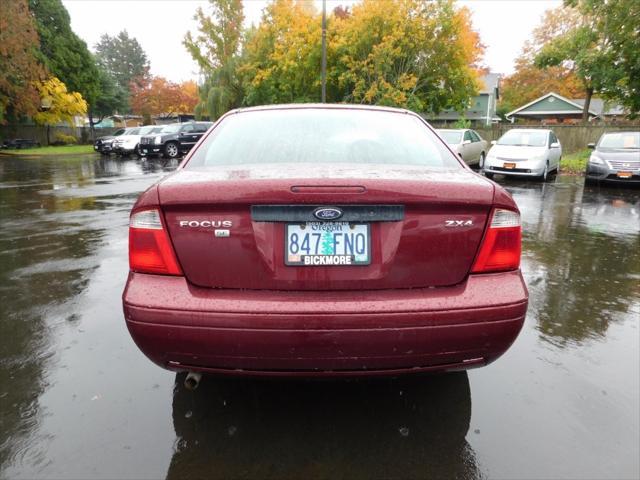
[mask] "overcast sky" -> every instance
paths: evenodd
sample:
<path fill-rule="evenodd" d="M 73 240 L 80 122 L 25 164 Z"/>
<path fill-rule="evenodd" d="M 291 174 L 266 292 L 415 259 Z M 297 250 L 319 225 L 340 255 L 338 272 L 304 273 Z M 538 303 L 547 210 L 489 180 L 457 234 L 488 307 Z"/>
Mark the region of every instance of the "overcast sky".
<path fill-rule="evenodd" d="M 70 15 L 73 29 L 92 49 L 103 33 L 114 35 L 124 29 L 139 41 L 149 57 L 152 74 L 163 76 L 174 81 L 180 81 L 197 78 L 197 67 L 181 44 L 187 30 L 195 30 L 194 13 L 198 6 L 207 7 L 206 0 L 62 0 Z M 544 11 L 560 5 L 562 0 L 460 0 L 458 4 L 467 6 L 472 10 L 474 28 L 480 33 L 482 41 L 487 46 L 484 62 L 494 72 L 507 74 L 513 72 L 513 62 L 533 29 L 539 22 Z M 247 24 L 259 22 L 261 11 L 267 2 L 263 0 L 244 0 L 245 15 Z M 353 0 L 327 0 L 327 10 L 331 11 L 335 6 L 353 4 Z M 319 9 L 322 0 L 315 0 Z"/>

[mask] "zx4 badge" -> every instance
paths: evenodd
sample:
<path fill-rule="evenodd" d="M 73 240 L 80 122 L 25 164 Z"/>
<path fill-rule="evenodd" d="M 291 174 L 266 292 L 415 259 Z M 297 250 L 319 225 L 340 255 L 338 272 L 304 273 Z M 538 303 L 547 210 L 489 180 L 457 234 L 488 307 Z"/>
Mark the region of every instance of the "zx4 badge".
<path fill-rule="evenodd" d="M 445 226 L 448 227 L 466 227 L 473 226 L 473 221 L 471 220 L 445 220 Z"/>

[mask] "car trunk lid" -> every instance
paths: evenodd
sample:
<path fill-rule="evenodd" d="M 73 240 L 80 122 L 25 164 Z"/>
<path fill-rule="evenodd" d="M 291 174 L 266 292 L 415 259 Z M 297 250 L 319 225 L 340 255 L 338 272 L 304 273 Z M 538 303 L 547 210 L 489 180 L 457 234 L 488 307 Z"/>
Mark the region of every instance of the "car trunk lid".
<path fill-rule="evenodd" d="M 188 280 L 196 285 L 215 288 L 271 289 L 282 290 L 329 290 L 403 288 L 451 285 L 461 282 L 468 274 L 481 241 L 493 198 L 493 183 L 465 169 L 427 170 L 409 166 L 347 166 L 343 165 L 301 166 L 284 164 L 271 166 L 220 167 L 198 170 L 180 170 L 159 184 L 159 196 L 166 223 L 179 261 Z M 367 265 L 287 265 L 285 246 L 287 224 L 301 225 L 306 221 L 320 222 L 312 214 L 319 207 L 338 207 L 345 215 L 338 220 L 369 225 L 370 257 Z"/>

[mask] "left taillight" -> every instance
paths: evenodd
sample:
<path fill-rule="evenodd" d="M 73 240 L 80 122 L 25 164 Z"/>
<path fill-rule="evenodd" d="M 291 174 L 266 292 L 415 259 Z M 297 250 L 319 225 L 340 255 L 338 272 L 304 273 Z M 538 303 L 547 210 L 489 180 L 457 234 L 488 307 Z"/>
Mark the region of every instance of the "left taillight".
<path fill-rule="evenodd" d="M 148 273 L 170 275 L 182 275 L 182 271 L 178 263 L 167 232 L 164 227 L 160 213 L 156 208 L 137 212 L 131 215 L 129 230 L 129 260 L 131 272 Z"/>

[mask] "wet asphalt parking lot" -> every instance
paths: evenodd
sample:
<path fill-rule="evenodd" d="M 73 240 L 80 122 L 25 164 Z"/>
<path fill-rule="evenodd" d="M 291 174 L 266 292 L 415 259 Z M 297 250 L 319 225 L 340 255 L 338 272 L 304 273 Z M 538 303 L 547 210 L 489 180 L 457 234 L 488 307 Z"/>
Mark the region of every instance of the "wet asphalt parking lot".
<path fill-rule="evenodd" d="M 486 478 L 638 478 L 640 474 L 640 190 L 583 186 L 581 178 L 559 176 L 548 184 L 500 180 L 514 196 L 523 214 L 523 272 L 530 290 L 530 304 L 525 326 L 516 343 L 499 361 L 485 368 L 447 375 L 349 381 L 262 380 L 205 378 L 196 392 L 183 389 L 183 377 L 156 367 L 138 351 L 125 328 L 120 298 L 128 270 L 127 235 L 129 210 L 139 193 L 176 166 L 159 161 L 119 160 L 88 156 L 28 158 L 0 157 L 0 478 L 454 478 L 463 479 Z"/>

